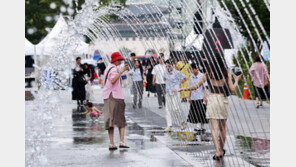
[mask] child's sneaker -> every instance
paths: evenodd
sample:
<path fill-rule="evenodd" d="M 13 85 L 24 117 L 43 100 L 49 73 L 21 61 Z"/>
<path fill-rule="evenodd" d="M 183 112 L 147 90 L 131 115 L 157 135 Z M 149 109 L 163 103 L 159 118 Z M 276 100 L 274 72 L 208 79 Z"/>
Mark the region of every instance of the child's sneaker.
<path fill-rule="evenodd" d="M 97 119 L 93 122 L 97 122 L 96 123 L 100 121 Z"/>
<path fill-rule="evenodd" d="M 93 122 L 92 118 L 91 120 L 90 118 L 89 122 Z"/>

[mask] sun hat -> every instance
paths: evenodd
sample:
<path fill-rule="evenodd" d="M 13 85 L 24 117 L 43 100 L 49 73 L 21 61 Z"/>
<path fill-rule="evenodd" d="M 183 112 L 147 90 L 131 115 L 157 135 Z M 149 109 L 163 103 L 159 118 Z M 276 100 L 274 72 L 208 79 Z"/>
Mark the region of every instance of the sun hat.
<path fill-rule="evenodd" d="M 112 52 L 111 59 L 111 63 L 112 63 L 118 60 L 124 60 L 124 59 L 119 52 L 114 52 L 113 54 Z"/>

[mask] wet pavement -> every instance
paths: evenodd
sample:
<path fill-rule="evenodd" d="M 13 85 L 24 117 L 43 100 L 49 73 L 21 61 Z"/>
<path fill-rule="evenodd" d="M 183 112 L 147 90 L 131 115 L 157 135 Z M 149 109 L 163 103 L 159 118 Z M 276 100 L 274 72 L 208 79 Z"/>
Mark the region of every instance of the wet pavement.
<path fill-rule="evenodd" d="M 196 135 L 189 130 L 181 131 L 177 125 L 175 127 L 175 132 L 167 134 L 163 130 L 166 126 L 164 109 L 158 109 L 155 97 L 151 98 L 144 98 L 143 109 L 131 109 L 131 97 L 127 96 L 126 101 L 127 105 L 126 110 L 126 116 L 128 121 L 128 125 L 126 131 L 126 143 L 132 148 L 125 150 L 121 149 L 111 152 L 108 149 L 109 142 L 107 133 L 104 129 L 103 114 L 99 119 L 99 123 L 93 123 L 89 122 L 89 116 L 79 115 L 80 109 L 75 108 L 75 102 L 69 100 L 71 95 L 65 92 L 59 96 L 60 109 L 56 111 L 51 111 L 58 116 L 52 118 L 50 135 L 42 140 L 41 145 L 46 146 L 41 157 L 41 165 L 34 165 L 35 159 L 28 156 L 34 142 L 34 138 L 28 137 L 30 133 L 42 131 L 42 123 L 40 122 L 40 129 L 36 128 L 39 123 L 31 116 L 37 113 L 31 109 L 35 102 L 32 101 L 26 101 L 26 155 L 27 157 L 26 166 L 102 166 L 113 166 L 150 167 L 155 166 L 159 167 L 188 166 L 215 166 L 219 167 L 238 166 L 269 166 L 270 139 L 267 138 L 252 135 L 238 135 L 241 133 L 235 133 L 236 129 L 231 129 L 227 137 L 226 147 L 227 153 L 223 160 L 213 162 L 212 157 L 215 152 L 211 140 L 209 127 L 206 127 L 207 131 L 206 136 L 210 141 L 195 141 L 187 138 L 186 134 L 196 139 Z M 119 141 L 118 131 L 115 129 L 115 144 L 118 145 Z M 98 108 L 102 108 L 102 100 L 97 97 L 96 102 Z M 262 115 L 267 114 L 260 110 Z M 95 93 L 100 94 L 99 90 Z M 265 137 L 268 133 L 264 132 Z M 237 117 L 242 114 L 236 114 Z M 240 127 L 244 128 L 245 124 Z"/>
<path fill-rule="evenodd" d="M 107 131 L 104 130 L 103 116 L 99 118 L 99 123 L 91 123 L 88 116 L 78 114 L 77 108 L 71 108 L 68 104 L 68 107 L 62 107 L 69 109 L 62 112 L 63 113 L 59 113 L 61 117 L 53 122 L 54 128 L 51 135 L 44 141 L 48 147 L 44 155 L 46 159 L 41 166 L 88 166 L 86 167 L 99 166 L 109 167 L 118 166 L 133 166 L 137 167 L 160 166 L 170 166 L 174 167 L 181 166 L 192 166 L 191 164 L 185 161 L 172 151 L 160 142 L 159 142 L 152 136 L 145 133 L 144 129 L 140 127 L 135 123 L 131 121 L 128 121 L 128 125 L 126 131 L 126 143 L 132 148 L 128 149 L 121 149 L 109 152 L 108 147 L 109 143 Z M 119 143 L 118 131 L 115 131 L 115 143 Z M 26 122 L 28 127 L 31 122 Z M 29 150 L 28 145 L 26 145 L 26 150 Z M 27 109 L 29 109 L 29 105 L 27 102 Z"/>

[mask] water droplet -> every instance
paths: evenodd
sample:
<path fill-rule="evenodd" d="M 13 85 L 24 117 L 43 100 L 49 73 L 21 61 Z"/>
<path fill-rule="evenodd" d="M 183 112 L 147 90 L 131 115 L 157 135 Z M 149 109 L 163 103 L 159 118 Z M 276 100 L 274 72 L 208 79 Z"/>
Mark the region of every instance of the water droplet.
<path fill-rule="evenodd" d="M 50 5 L 51 10 L 52 9 L 56 9 L 56 3 L 53 3 L 53 1 Z"/>

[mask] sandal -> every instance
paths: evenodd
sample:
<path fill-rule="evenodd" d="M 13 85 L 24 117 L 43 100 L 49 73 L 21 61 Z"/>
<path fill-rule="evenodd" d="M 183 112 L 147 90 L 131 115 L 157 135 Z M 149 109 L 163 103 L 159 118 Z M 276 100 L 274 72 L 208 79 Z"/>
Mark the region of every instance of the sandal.
<path fill-rule="evenodd" d="M 109 150 L 112 151 L 113 150 L 117 150 L 117 147 L 111 144 L 109 146 Z"/>
<path fill-rule="evenodd" d="M 220 160 L 223 156 L 224 155 L 220 156 L 216 156 L 216 153 L 213 157 L 214 160 Z"/>
<path fill-rule="evenodd" d="M 119 147 L 120 148 L 131 148 L 125 144 L 126 143 L 120 142 Z"/>

